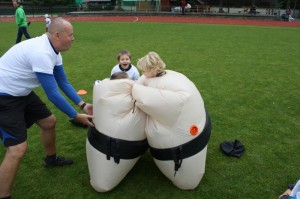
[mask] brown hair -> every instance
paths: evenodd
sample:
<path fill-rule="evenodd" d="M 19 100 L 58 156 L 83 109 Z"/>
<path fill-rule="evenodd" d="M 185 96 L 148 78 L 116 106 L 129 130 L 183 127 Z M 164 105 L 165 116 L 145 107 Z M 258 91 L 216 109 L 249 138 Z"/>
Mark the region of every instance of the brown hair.
<path fill-rule="evenodd" d="M 124 55 L 128 55 L 128 56 L 131 60 L 131 53 L 127 50 L 121 50 L 118 54 L 117 58 L 119 62 L 121 56 Z"/>
<path fill-rule="evenodd" d="M 127 73 L 123 71 L 121 71 L 119 72 L 113 73 L 110 78 L 110 80 L 121 79 L 129 79 L 129 77 Z"/>

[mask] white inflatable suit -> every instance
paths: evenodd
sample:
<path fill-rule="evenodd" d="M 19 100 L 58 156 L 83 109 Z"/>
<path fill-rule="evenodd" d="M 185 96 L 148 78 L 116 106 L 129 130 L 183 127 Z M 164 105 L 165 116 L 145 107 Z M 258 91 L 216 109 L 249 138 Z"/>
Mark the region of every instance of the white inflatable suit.
<path fill-rule="evenodd" d="M 138 108 L 134 106 L 134 101 L 131 94 L 132 87 L 134 83 L 132 80 L 126 79 L 113 80 L 105 79 L 99 84 L 94 86 L 93 95 L 93 111 L 95 128 L 89 128 L 88 137 L 86 141 L 86 151 L 91 184 L 94 189 L 99 192 L 105 192 L 111 190 L 118 185 L 127 174 L 133 167 L 143 153 L 147 150 L 148 146 L 145 133 L 146 114 Z"/>
<path fill-rule="evenodd" d="M 147 78 L 143 75 L 139 80 L 139 84 L 134 84 L 132 91 L 133 98 L 136 99 L 136 105 L 148 115 L 146 127 L 146 134 L 151 153 L 156 164 L 163 174 L 172 181 L 174 185 L 183 190 L 187 190 L 196 188 L 204 175 L 207 149 L 207 143 L 209 139 L 211 129 L 209 117 L 206 113 L 203 100 L 199 92 L 193 83 L 188 78 L 181 74 L 170 70 L 166 70 L 166 74 L 160 77 L 151 78 Z"/>

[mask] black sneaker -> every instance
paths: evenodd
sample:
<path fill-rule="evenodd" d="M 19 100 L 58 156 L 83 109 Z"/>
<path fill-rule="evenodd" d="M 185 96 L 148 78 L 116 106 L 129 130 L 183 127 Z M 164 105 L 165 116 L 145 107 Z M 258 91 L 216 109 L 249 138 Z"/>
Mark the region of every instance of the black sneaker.
<path fill-rule="evenodd" d="M 44 167 L 48 168 L 52 167 L 61 166 L 68 165 L 72 165 L 73 163 L 73 161 L 72 160 L 65 157 L 59 156 L 57 156 L 56 159 L 52 160 L 50 160 L 46 158 L 44 158 Z"/>

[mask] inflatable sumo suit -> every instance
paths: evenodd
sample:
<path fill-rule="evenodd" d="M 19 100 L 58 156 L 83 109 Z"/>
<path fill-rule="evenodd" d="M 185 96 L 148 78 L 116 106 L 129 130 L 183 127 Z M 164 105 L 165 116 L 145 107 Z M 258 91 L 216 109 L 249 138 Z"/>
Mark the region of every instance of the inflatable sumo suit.
<path fill-rule="evenodd" d="M 131 94 L 132 87 L 134 83 L 132 80 L 128 79 L 110 80 L 105 78 L 101 83 L 94 86 L 93 95 L 93 111 L 95 127 L 88 130 L 88 136 L 86 142 L 86 151 L 91 184 L 94 189 L 99 192 L 105 192 L 111 190 L 118 185 L 121 181 L 133 167 L 140 157 L 148 148 L 145 132 L 146 115 L 139 108 L 134 106 L 134 101 Z"/>
<path fill-rule="evenodd" d="M 151 153 L 156 164 L 163 174 L 172 181 L 174 185 L 183 190 L 187 190 L 196 188 L 204 175 L 207 149 L 207 144 L 210 136 L 211 128 L 209 117 L 205 109 L 203 100 L 199 92 L 193 83 L 186 76 L 174 71 L 166 70 L 166 74 L 162 76 L 153 78 L 146 78 L 144 75 L 139 79 L 138 84 L 134 84 L 132 91 L 133 98 L 136 99 L 136 105 L 148 115 L 146 127 L 146 134 Z"/>

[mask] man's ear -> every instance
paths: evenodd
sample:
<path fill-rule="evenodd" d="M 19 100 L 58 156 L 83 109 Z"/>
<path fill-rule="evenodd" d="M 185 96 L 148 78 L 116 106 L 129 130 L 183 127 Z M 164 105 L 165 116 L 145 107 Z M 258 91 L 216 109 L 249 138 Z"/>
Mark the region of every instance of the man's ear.
<path fill-rule="evenodd" d="M 59 39 L 59 32 L 55 32 L 55 36 L 58 41 Z"/>

